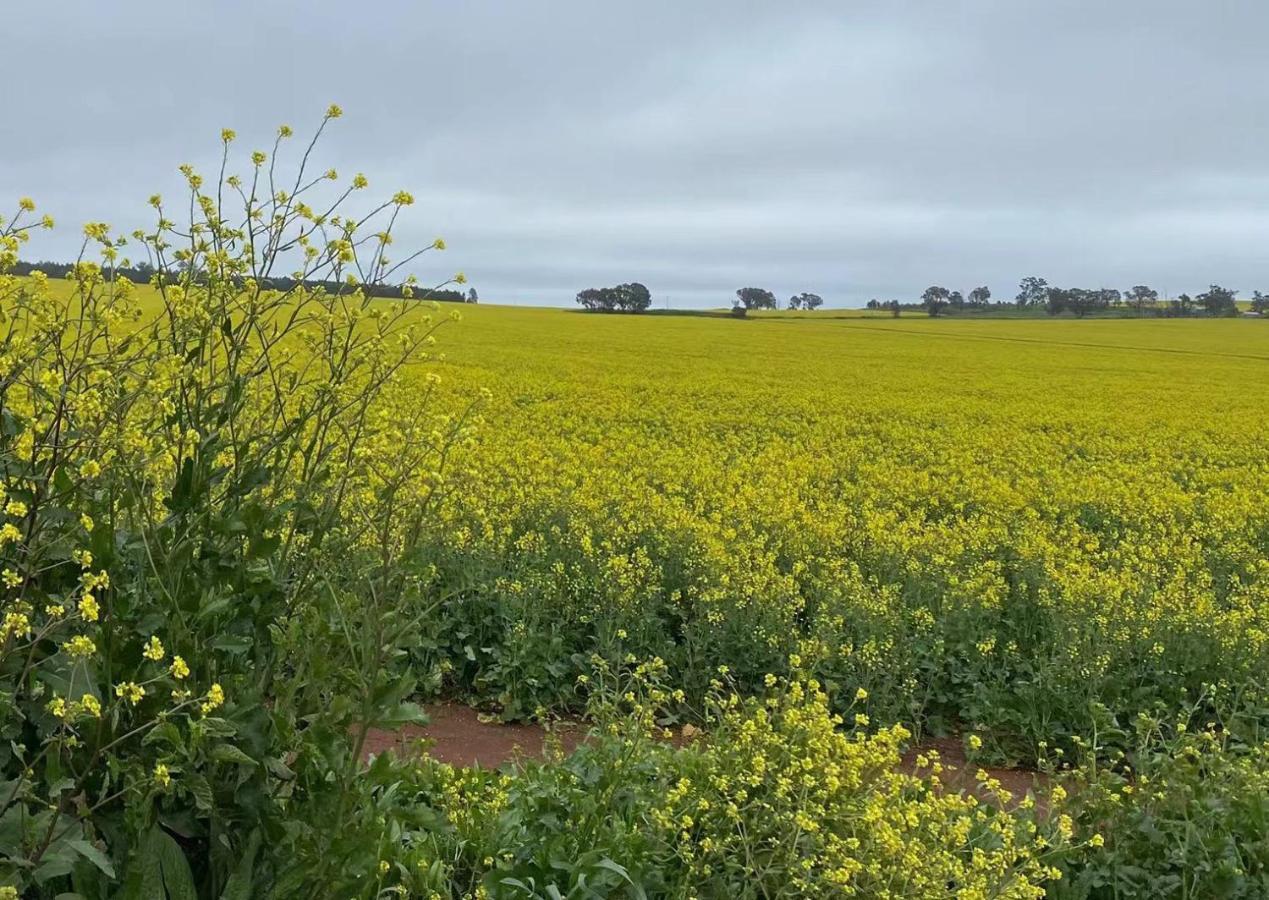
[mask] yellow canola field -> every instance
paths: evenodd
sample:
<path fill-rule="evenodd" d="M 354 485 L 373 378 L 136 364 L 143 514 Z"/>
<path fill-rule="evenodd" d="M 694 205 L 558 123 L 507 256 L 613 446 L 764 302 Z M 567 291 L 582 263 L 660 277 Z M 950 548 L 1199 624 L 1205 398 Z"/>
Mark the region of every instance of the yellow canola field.
<path fill-rule="evenodd" d="M 1104 713 L 1126 722 L 1140 712 L 1204 716 L 1260 705 L 1269 658 L 1269 327 L 1246 320 L 886 320 L 839 313 L 751 318 L 595 315 L 571 311 L 468 306 L 462 323 L 444 333 L 442 377 L 457 399 L 485 386 L 494 393 L 475 443 L 456 460 L 462 473 L 438 535 L 438 570 L 457 595 L 439 645 L 465 657 L 454 678 L 518 716 L 571 696 L 579 655 L 593 651 L 662 656 L 685 687 L 702 689 L 722 665 L 742 685 L 790 667 L 807 669 L 835 685 L 866 688 L 874 717 L 981 730 L 987 738 L 1034 743 L 1084 732 Z"/>
<path fill-rule="evenodd" d="M 921 729 L 977 732 L 1002 755 L 1026 759 L 1096 728 L 1131 727 L 1140 715 L 1249 730 L 1269 723 L 1269 323 L 1245 320 L 888 319 L 841 312 L 788 315 L 603 315 L 564 310 L 442 304 L 438 319 L 458 310 L 463 321 L 441 327 L 435 360 L 418 371 L 418 395 L 457 415 L 488 388 L 475 438 L 450 452 L 443 500 L 425 547 L 437 604 L 428 639 L 417 650 L 425 685 L 497 704 L 509 718 L 581 704 L 594 653 L 613 660 L 661 658 L 692 704 L 720 676 L 743 690 L 759 690 L 767 674 L 797 671 L 824 681 L 837 708 L 882 723 L 902 721 Z M 144 308 L 158 310 L 149 288 L 140 288 Z"/>

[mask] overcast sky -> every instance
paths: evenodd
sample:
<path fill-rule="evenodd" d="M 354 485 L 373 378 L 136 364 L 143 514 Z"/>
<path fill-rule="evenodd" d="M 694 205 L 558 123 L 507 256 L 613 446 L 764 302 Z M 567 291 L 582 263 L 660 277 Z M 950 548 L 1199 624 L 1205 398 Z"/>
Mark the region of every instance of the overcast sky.
<path fill-rule="evenodd" d="M 320 166 L 367 173 L 376 188 L 409 188 L 419 200 L 398 231 L 400 248 L 444 236 L 450 248 L 418 272 L 427 281 L 464 269 L 485 301 L 567 305 L 581 288 L 632 280 L 647 283 L 658 306 L 719 306 L 743 285 L 820 293 L 830 306 L 860 305 L 871 297 L 912 299 L 933 282 L 964 291 L 986 283 L 997 297 L 1013 297 L 1020 277 L 1036 273 L 1062 285 L 1126 287 L 1143 281 L 1173 296 L 1217 281 L 1241 290 L 1269 289 L 1269 3 L 1147 0 L 951 2 L 553 2 L 229 2 L 30 0 L 6 6 L 0 42 L 0 199 L 31 195 L 60 225 L 31 243 L 30 257 L 70 258 L 84 220 L 105 220 L 130 229 L 149 221 L 145 200 L 154 191 L 179 194 L 179 163 L 210 164 L 222 125 L 236 128 L 242 153 L 268 145 L 279 122 L 304 132 L 333 100 L 346 110 L 318 152 Z"/>

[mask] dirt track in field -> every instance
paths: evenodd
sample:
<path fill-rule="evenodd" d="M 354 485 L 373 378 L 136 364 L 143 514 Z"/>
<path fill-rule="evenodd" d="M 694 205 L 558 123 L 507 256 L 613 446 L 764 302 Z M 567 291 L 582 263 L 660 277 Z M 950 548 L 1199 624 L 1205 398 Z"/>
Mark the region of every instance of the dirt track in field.
<path fill-rule="evenodd" d="M 374 729 L 368 735 L 363 752 L 366 758 L 387 751 L 407 755 L 421 752 L 421 739 L 431 742 L 427 752 L 435 759 L 459 767 L 497 768 L 518 758 L 542 759 L 549 732 L 539 724 L 503 723 L 483 716 L 472 708 L 459 704 L 435 704 L 427 707 L 430 723 L 422 727 L 411 726 L 395 731 Z M 979 766 L 966 760 L 960 740 L 952 738 L 929 740 L 904 754 L 900 767 L 905 772 L 916 773 L 916 756 L 936 749 L 944 768 L 939 778 L 947 789 L 981 794 L 975 777 L 979 768 L 985 769 L 1020 801 L 1030 790 L 1040 794 L 1046 786 L 1044 775 L 1028 769 Z M 587 738 L 584 724 L 566 721 L 554 724 L 551 731 L 567 752 L 575 749 Z"/>

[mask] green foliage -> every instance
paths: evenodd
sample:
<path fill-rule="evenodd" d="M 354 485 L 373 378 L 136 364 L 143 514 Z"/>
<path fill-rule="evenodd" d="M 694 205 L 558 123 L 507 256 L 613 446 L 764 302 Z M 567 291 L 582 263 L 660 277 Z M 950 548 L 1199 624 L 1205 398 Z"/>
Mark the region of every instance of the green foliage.
<path fill-rule="evenodd" d="M 1199 294 L 1195 297 L 1195 302 L 1205 310 L 1211 316 L 1232 316 L 1237 315 L 1236 291 L 1212 283 L 1207 291 Z"/>
<path fill-rule="evenodd" d="M 1232 740 L 1217 722 L 1197 733 L 1188 732 L 1184 721 L 1166 725 L 1143 718 L 1135 729 L 1136 748 L 1110 766 L 1097 762 L 1097 745 L 1090 746 L 1086 763 L 1064 780 L 1070 795 L 1062 807 L 1082 840 L 1061 863 L 1065 878 L 1049 892 L 1057 900 L 1064 898 L 1260 898 L 1269 894 L 1269 744 L 1245 745 Z"/>
<path fill-rule="evenodd" d="M 588 310 L 610 312 L 642 312 L 647 310 L 651 303 L 651 295 L 647 287 L 639 282 L 621 284 L 613 287 L 585 289 L 576 295 L 576 302 Z"/>
<path fill-rule="evenodd" d="M 342 867 L 361 807 L 360 750 L 367 728 L 421 719 L 409 700 L 416 682 L 400 661 L 431 609 L 420 590 L 431 578 L 415 561 L 448 452 L 468 426 L 469 415 L 437 414 L 414 384 L 436 326 L 410 303 L 377 301 L 360 287 L 387 278 L 391 224 L 412 199 L 402 191 L 366 215 L 344 212 L 347 198 L 366 184 L 359 175 L 347 190 L 324 193 L 336 174 L 306 174 L 316 135 L 283 189 L 284 169 L 257 151 L 248 177 L 222 176 L 211 186 L 187 166 L 189 222 L 178 227 L 155 196 L 156 224 L 132 235 L 164 276 L 153 279 L 159 309 L 143 305 L 134 286 L 119 274 L 124 240 L 99 223 L 85 227 L 85 252 L 63 284 L 5 275 L 29 229 L 20 218 L 0 224 L 0 467 L 0 580 L 0 881 L 33 896 L 172 898 L 261 896 L 273 885 L 307 894 Z M 284 265 L 297 266 L 284 290 L 266 287 L 269 274 Z M 283 127 L 273 147 L 273 160 L 291 131 Z M 340 112 L 332 106 L 317 134 Z M 235 135 L 225 131 L 225 160 Z M 222 198 L 240 198 L 236 213 Z"/>
<path fill-rule="evenodd" d="M 775 296 L 770 290 L 754 287 L 747 287 L 736 290 L 737 299 L 733 308 L 775 310 L 778 304 Z"/>

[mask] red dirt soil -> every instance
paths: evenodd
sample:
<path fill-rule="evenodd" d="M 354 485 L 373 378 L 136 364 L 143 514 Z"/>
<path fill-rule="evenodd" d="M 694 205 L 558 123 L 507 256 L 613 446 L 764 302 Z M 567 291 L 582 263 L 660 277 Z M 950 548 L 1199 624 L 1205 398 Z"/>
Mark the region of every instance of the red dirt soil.
<path fill-rule="evenodd" d="M 431 722 L 423 727 L 410 726 L 396 731 L 373 729 L 368 735 L 363 752 L 366 758 L 390 750 L 406 756 L 420 752 L 419 740 L 431 741 L 429 752 L 434 759 L 459 767 L 497 768 L 518 758 L 542 759 L 545 749 L 546 731 L 541 725 L 506 723 L 487 719 L 474 710 L 461 704 L 434 704 L 425 708 Z M 1040 794 L 1045 785 L 1044 776 L 1031 770 L 980 766 L 967 761 L 960 741 L 953 738 L 929 739 L 904 755 L 900 768 L 903 772 L 916 773 L 916 756 L 936 749 L 945 768 L 939 778 L 947 789 L 982 795 L 975 777 L 981 767 L 1020 800 L 1030 791 Z M 582 723 L 562 722 L 552 728 L 567 753 L 585 741 L 586 730 Z"/>
<path fill-rule="evenodd" d="M 975 774 L 982 769 L 1012 794 L 1015 803 L 1022 800 L 1030 790 L 1038 796 L 1047 788 L 1047 780 L 1043 774 L 1030 769 L 981 766 L 967 760 L 961 742 L 954 738 L 931 738 L 905 753 L 900 764 L 900 771 L 912 774 L 924 774 L 917 769 L 915 760 L 919 754 L 937 751 L 944 768 L 939 778 L 945 788 L 974 794 L 980 797 L 984 796 Z"/>
<path fill-rule="evenodd" d="M 543 757 L 547 732 L 539 725 L 487 721 L 475 710 L 459 704 L 436 704 L 425 707 L 431 722 L 424 727 L 410 726 L 394 731 L 371 729 L 362 752 L 366 758 L 391 749 L 405 755 L 419 752 L 418 740 L 426 739 L 432 742 L 428 752 L 434 759 L 459 767 L 497 768 L 518 757 L 539 759 Z M 576 723 L 564 722 L 553 728 L 567 752 L 573 750 L 585 739 L 585 729 Z"/>

